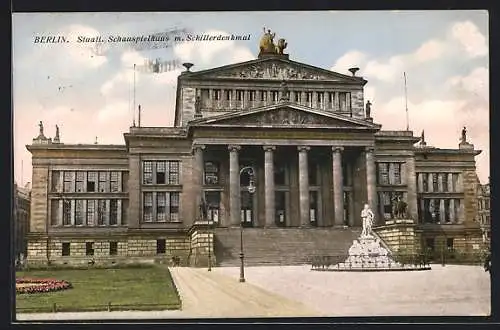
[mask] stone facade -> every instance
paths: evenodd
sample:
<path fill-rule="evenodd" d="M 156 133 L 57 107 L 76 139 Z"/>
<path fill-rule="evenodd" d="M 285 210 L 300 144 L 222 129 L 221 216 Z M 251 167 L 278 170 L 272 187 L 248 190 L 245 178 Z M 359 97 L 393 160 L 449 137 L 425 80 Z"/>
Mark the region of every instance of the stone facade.
<path fill-rule="evenodd" d="M 359 228 L 361 224 L 359 215 L 366 202 L 375 212 L 380 235 L 392 249 L 420 249 L 420 244 L 445 232 L 456 237 L 457 248 L 471 249 L 480 230 L 474 220 L 477 216 L 477 190 L 471 188 L 475 174 L 475 157 L 479 152 L 470 145 L 453 150 L 414 146 L 419 139 L 409 131 L 385 131 L 365 115 L 363 89 L 367 81 L 361 77 L 344 75 L 292 61 L 285 55 L 273 55 L 247 62 L 199 72 L 186 71 L 179 75 L 174 127 L 132 127 L 124 135 L 125 145 L 76 145 L 54 142 L 42 134 L 27 147 L 33 158 L 33 182 L 28 253 L 28 262 L 128 262 L 132 260 L 167 261 L 172 257 L 180 257 L 183 264 L 207 265 L 208 251 L 214 249 L 214 230 L 196 224 L 208 220 L 214 227 L 297 228 L 319 227 L 333 231 L 346 227 Z M 396 214 L 394 206 L 399 199 L 407 204 L 406 214 Z M 408 222 L 397 222 L 400 216 Z"/>

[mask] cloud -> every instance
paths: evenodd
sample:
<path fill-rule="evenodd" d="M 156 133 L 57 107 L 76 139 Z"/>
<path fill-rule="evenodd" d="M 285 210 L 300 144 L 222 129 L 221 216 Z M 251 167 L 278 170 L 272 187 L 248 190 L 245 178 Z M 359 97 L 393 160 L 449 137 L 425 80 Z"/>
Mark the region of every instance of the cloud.
<path fill-rule="evenodd" d="M 128 121 L 131 114 L 130 108 L 128 103 L 120 100 L 115 101 L 107 104 L 97 112 L 97 120 L 100 122 L 109 122 L 114 121 L 118 119 L 123 119 L 125 116 Z"/>
<path fill-rule="evenodd" d="M 93 37 L 97 37 L 101 34 L 96 30 L 88 26 L 80 25 L 71 25 L 61 31 L 61 32 L 68 36 L 72 42 L 67 45 L 67 51 L 69 55 L 72 59 L 80 64 L 85 65 L 90 68 L 96 68 L 102 65 L 107 62 L 107 58 L 104 56 L 99 56 L 88 46 L 83 46 L 86 44 L 79 44 L 75 42 L 79 36 Z"/>
<path fill-rule="evenodd" d="M 357 50 L 353 50 L 346 53 L 337 60 L 331 69 L 333 71 L 341 73 L 348 73 L 348 68 L 356 67 L 360 65 L 365 63 L 367 55 Z"/>
<path fill-rule="evenodd" d="M 472 57 L 477 57 L 484 56 L 488 54 L 488 47 L 486 39 L 481 33 L 476 25 L 469 21 L 462 22 L 456 23 L 451 27 L 451 36 L 454 40 L 458 41 L 465 50 L 468 55 Z"/>
<path fill-rule="evenodd" d="M 452 89 L 457 96 L 464 96 L 464 94 L 468 94 L 474 98 L 478 98 L 483 100 L 487 102 L 489 99 L 489 75 L 487 67 L 478 67 L 473 70 L 469 75 L 465 76 L 456 76 L 449 78 L 446 84 L 450 89 Z"/>
<path fill-rule="evenodd" d="M 430 39 L 423 43 L 412 52 L 402 54 L 394 55 L 388 58 L 374 58 L 367 54 L 358 50 L 349 51 L 337 59 L 331 70 L 344 73 L 352 66 L 359 66 L 361 75 L 369 76 L 370 78 L 389 83 L 396 82 L 401 75 L 403 71 L 418 68 L 424 63 L 433 62 L 447 58 L 459 58 L 464 56 L 463 52 L 470 57 L 477 57 L 486 55 L 488 50 L 486 39 L 475 25 L 469 21 L 457 22 L 451 25 L 445 38 L 441 39 Z"/>

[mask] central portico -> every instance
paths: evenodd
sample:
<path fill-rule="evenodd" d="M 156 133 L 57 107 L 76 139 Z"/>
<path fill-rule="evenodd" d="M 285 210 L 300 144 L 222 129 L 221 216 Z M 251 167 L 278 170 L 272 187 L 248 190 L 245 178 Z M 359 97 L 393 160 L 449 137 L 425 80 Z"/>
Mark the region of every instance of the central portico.
<path fill-rule="evenodd" d="M 199 190 L 199 201 L 203 192 L 209 211 L 208 217 L 222 227 L 239 226 L 240 222 L 253 227 L 303 227 L 360 226 L 357 215 L 365 202 L 376 208 L 376 181 L 375 162 L 373 154 L 375 141 L 374 135 L 381 127 L 370 121 L 346 117 L 333 113 L 309 108 L 283 100 L 273 105 L 194 120 L 189 125 L 192 133 L 194 160 L 193 175 L 197 175 L 193 189 Z M 240 168 L 251 166 L 255 172 L 256 194 L 249 194 L 246 189 L 248 185 L 248 175 L 240 174 Z"/>

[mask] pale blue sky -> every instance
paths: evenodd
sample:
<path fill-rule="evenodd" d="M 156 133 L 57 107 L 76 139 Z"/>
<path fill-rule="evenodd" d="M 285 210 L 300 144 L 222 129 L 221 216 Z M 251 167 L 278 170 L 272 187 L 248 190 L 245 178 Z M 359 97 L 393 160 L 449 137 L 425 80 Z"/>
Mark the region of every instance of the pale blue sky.
<path fill-rule="evenodd" d="M 37 133 L 39 119 L 44 121 L 47 135 L 54 136 L 54 124 L 60 125 L 62 141 L 68 143 L 92 143 L 97 135 L 100 143 L 123 143 L 123 132 L 129 128 L 132 118 L 130 95 L 131 66 L 143 58 L 177 59 L 194 63 L 194 71 L 256 58 L 259 39 L 264 26 L 276 32 L 278 38 L 285 38 L 288 42 L 287 52 L 293 60 L 344 73 L 351 65 L 360 67 L 360 72 L 368 81 L 365 91 L 366 97 L 372 100 L 375 120 L 386 129 L 405 128 L 403 70 L 408 74 L 408 100 L 410 112 L 410 126 L 417 136 L 425 128 L 427 142 L 438 147 L 457 148 L 461 126 L 468 125 L 471 142 L 484 152 L 478 159 L 478 169 L 481 181 L 486 181 L 489 175 L 488 20 L 487 11 L 323 11 L 313 12 L 99 13 L 13 14 L 13 23 L 15 176 L 17 181 L 30 182 L 30 156 L 25 147 Z M 92 34 L 133 36 L 168 30 L 175 26 L 187 28 L 195 33 L 220 33 L 251 35 L 251 41 L 208 43 L 196 43 L 155 51 L 131 53 L 121 48 L 108 53 L 105 57 L 93 57 L 88 48 L 75 43 L 42 45 L 32 43 L 35 35 L 60 35 L 71 36 Z M 176 76 L 179 71 L 152 76 L 137 77 L 137 101 L 144 107 L 143 124 L 147 126 L 170 126 L 173 118 Z M 21 160 L 25 168 L 21 176 Z M 59 86 L 71 86 L 60 91 Z"/>

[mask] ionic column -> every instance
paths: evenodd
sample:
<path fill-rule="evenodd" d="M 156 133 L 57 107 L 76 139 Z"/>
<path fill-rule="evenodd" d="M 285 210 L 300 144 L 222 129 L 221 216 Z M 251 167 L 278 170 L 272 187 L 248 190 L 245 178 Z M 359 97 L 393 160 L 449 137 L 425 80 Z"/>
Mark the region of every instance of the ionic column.
<path fill-rule="evenodd" d="M 416 223 L 418 222 L 418 217 L 417 194 L 417 187 L 415 169 L 415 159 L 412 157 L 407 159 L 405 167 L 406 167 L 405 174 L 406 178 L 405 179 L 407 186 L 407 200 L 406 200 L 408 207 L 408 217 Z"/>
<path fill-rule="evenodd" d="M 444 199 L 439 199 L 440 221 L 441 224 L 445 223 L 445 208 Z"/>
<path fill-rule="evenodd" d="M 265 174 L 265 227 L 271 227 L 275 226 L 275 197 L 274 174 L 274 167 L 273 152 L 276 148 L 273 146 L 263 146 L 265 153 L 265 160 L 264 164 Z"/>
<path fill-rule="evenodd" d="M 450 199 L 449 206 L 450 219 L 450 223 L 454 223 L 456 222 L 455 207 L 455 201 L 454 199 Z"/>
<path fill-rule="evenodd" d="M 200 211 L 200 207 L 203 195 L 203 173 L 204 165 L 203 154 L 203 150 L 206 148 L 205 145 L 193 145 L 193 153 L 194 159 L 192 171 L 192 176 L 193 186 L 195 191 L 196 199 L 194 205 L 194 211 L 195 219 L 201 220 L 202 215 Z"/>
<path fill-rule="evenodd" d="M 448 175 L 448 192 L 456 192 L 453 189 L 453 174 L 451 173 L 446 174 Z"/>
<path fill-rule="evenodd" d="M 334 111 L 338 111 L 340 110 L 339 105 L 339 92 L 335 91 L 337 92 L 334 92 L 334 100 L 333 109 Z"/>
<path fill-rule="evenodd" d="M 298 146 L 299 156 L 299 189 L 300 221 L 300 225 L 305 227 L 310 226 L 310 212 L 309 189 L 308 161 L 308 155 L 307 153 L 310 147 L 304 146 Z"/>
<path fill-rule="evenodd" d="M 231 92 L 230 103 L 230 107 L 231 109 L 235 109 L 236 107 L 237 94 L 235 89 L 234 88 Z"/>
<path fill-rule="evenodd" d="M 318 93 L 314 91 L 314 92 L 310 93 L 312 94 L 312 107 L 315 108 L 319 108 L 318 103 Z"/>
<path fill-rule="evenodd" d="M 443 192 L 443 175 L 442 173 L 438 173 L 438 192 Z"/>
<path fill-rule="evenodd" d="M 428 179 L 427 183 L 428 187 L 428 192 L 434 192 L 433 189 L 433 177 L 432 173 L 427 173 Z"/>
<path fill-rule="evenodd" d="M 306 93 L 307 92 L 304 91 L 300 92 L 301 94 L 300 104 L 302 105 L 306 105 Z"/>
<path fill-rule="evenodd" d="M 229 191 L 230 207 L 230 222 L 232 226 L 239 226 L 240 222 L 240 185 L 239 168 L 239 164 L 238 153 L 242 146 L 232 145 L 228 145 L 229 153 L 229 158 L 230 167 L 229 172 L 230 187 Z"/>
<path fill-rule="evenodd" d="M 426 175 L 423 173 L 419 173 L 417 174 L 418 178 L 418 192 L 420 193 L 424 191 L 423 182 L 423 175 Z"/>
<path fill-rule="evenodd" d="M 366 147 L 366 157 L 367 191 L 367 203 L 372 210 L 376 210 L 377 191 L 376 182 L 376 172 L 375 168 L 374 149 L 373 147 Z"/>
<path fill-rule="evenodd" d="M 332 156 L 333 184 L 334 206 L 334 226 L 343 226 L 344 211 L 343 190 L 343 185 L 342 160 L 341 162 L 343 147 L 332 147 Z"/>

